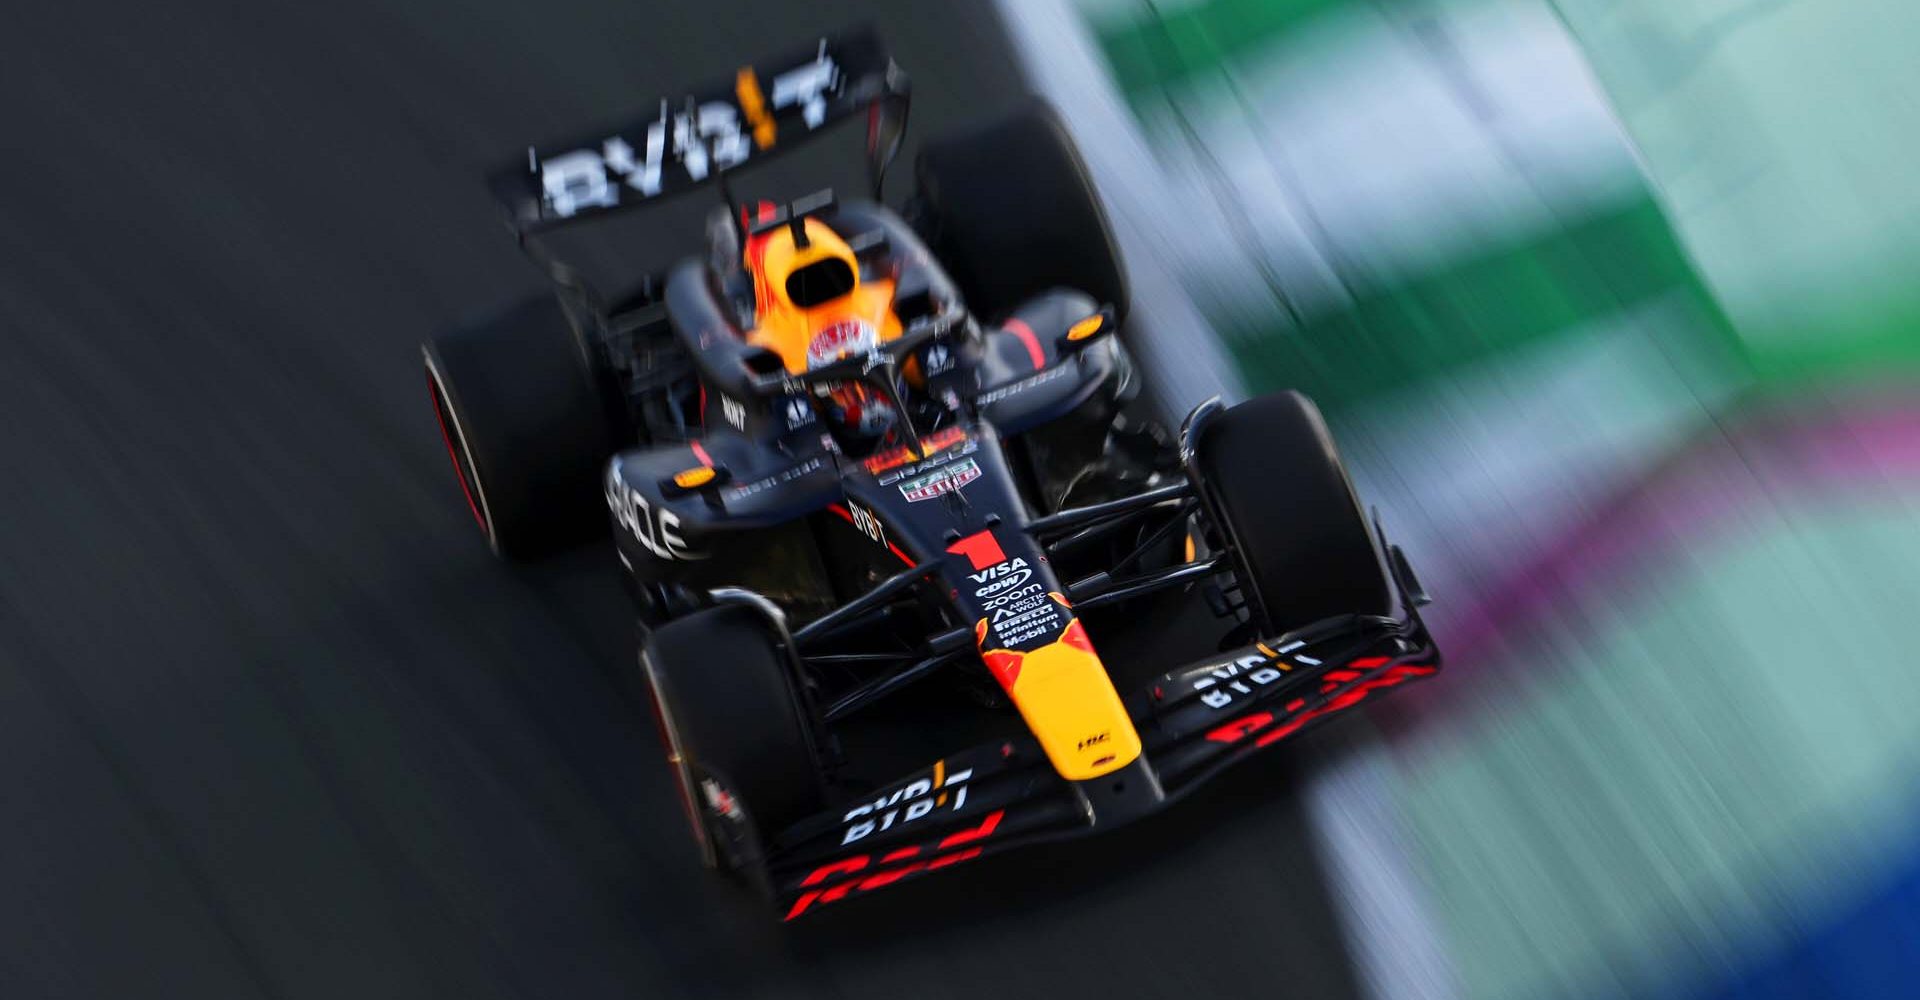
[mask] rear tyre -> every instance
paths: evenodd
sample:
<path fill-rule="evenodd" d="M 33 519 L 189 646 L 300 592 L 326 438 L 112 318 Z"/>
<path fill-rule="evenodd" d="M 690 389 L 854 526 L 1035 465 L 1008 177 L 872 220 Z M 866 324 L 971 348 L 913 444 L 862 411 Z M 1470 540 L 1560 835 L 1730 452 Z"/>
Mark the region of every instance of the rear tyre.
<path fill-rule="evenodd" d="M 1037 102 L 1022 111 L 974 130 L 936 139 L 923 146 L 915 164 L 931 246 L 961 288 L 972 311 L 984 318 L 1000 317 L 1036 293 L 1063 286 L 1085 292 L 1124 316 L 1129 302 L 1124 270 L 1106 217 L 1086 168 L 1054 109 Z"/>
<path fill-rule="evenodd" d="M 1230 408 L 1203 427 L 1196 448 L 1203 489 L 1227 543 L 1236 553 L 1242 590 L 1266 635 L 1276 635 L 1339 614 L 1390 615 L 1395 602 L 1373 532 L 1319 410 L 1309 398 L 1294 391 L 1258 397 Z"/>
<path fill-rule="evenodd" d="M 525 301 L 488 320 L 440 334 L 423 348 L 429 394 L 467 505 L 495 553 L 518 560 L 536 559 L 603 533 L 608 525 L 600 469 L 614 446 L 599 382 L 557 303 L 543 298 Z"/>
<path fill-rule="evenodd" d="M 787 662 L 774 641 L 764 615 L 747 607 L 723 606 L 698 611 L 651 629 L 643 643 L 642 661 L 669 760 L 696 841 L 708 866 L 731 869 L 756 882 L 762 877 L 761 850 L 764 838 L 819 810 L 824 804 L 820 767 Z"/>

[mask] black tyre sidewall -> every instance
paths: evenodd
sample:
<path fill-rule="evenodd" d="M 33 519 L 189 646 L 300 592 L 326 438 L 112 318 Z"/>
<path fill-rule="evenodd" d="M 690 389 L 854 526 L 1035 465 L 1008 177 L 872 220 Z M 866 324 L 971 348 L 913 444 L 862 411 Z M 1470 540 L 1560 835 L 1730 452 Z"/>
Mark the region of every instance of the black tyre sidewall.
<path fill-rule="evenodd" d="M 1125 272 L 1107 217 L 1083 161 L 1054 109 L 1037 101 L 1018 112 L 975 129 L 931 140 L 916 158 L 916 179 L 929 216 L 929 236 L 936 252 L 960 286 L 973 312 L 986 318 L 998 318 L 1031 296 L 1055 287 L 1075 288 L 1113 306 L 1122 318 L 1130 304 Z"/>
<path fill-rule="evenodd" d="M 1324 420 L 1314 402 L 1296 391 L 1262 396 L 1230 408 L 1203 427 L 1197 446 L 1197 459 L 1207 497 L 1236 554 L 1241 585 L 1271 636 L 1340 614 L 1390 615 L 1395 605 L 1390 577 L 1385 573 L 1377 538 L 1355 492 Z"/>
<path fill-rule="evenodd" d="M 490 319 L 439 334 L 425 348 L 427 375 L 438 406 L 444 400 L 443 425 L 453 451 L 468 461 L 472 479 L 468 484 L 482 513 L 483 526 L 495 551 L 512 559 L 532 560 L 605 533 L 608 523 L 600 474 L 613 446 L 602 391 L 558 305 L 548 298 L 524 302 Z"/>
<path fill-rule="evenodd" d="M 820 770 L 792 684 L 791 673 L 763 615 L 751 608 L 724 606 L 698 611 L 651 629 L 644 642 L 643 655 L 654 698 L 659 700 L 694 781 L 710 775 L 740 801 L 760 842 L 821 809 L 825 801 Z M 709 807 L 698 788 L 686 789 L 704 818 Z"/>

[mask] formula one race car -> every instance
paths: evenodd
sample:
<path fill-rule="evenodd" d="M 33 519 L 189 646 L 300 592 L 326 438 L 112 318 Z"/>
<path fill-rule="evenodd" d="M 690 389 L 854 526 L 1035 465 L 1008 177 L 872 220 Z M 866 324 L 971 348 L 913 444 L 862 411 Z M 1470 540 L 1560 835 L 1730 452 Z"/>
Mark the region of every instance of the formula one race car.
<path fill-rule="evenodd" d="M 702 858 L 764 891 L 786 917 L 1004 848 L 1107 828 L 1161 808 L 1228 766 L 1384 689 L 1437 672 L 1441 661 L 1415 609 L 1426 601 L 1404 555 L 1362 510 L 1316 406 L 1295 392 L 1198 407 L 1173 434 L 1152 417 L 1119 336 L 1128 299 L 1123 271 L 1096 194 L 1058 119 L 1042 105 L 921 149 L 915 195 L 899 213 L 880 204 L 880 184 L 904 134 L 907 81 L 870 34 L 853 33 L 753 67 L 640 123 L 529 155 L 492 178 L 523 244 L 553 277 L 557 296 L 438 337 L 425 349 L 428 385 L 466 501 L 496 553 L 528 560 L 605 529 L 607 505 L 641 626 L 640 660 L 685 812 Z M 724 196 L 699 252 L 615 302 L 546 250 L 546 230 L 642 205 L 711 179 Z M 872 201 L 813 194 L 782 204 L 735 201 L 740 169 L 856 113 L 865 113 Z"/>

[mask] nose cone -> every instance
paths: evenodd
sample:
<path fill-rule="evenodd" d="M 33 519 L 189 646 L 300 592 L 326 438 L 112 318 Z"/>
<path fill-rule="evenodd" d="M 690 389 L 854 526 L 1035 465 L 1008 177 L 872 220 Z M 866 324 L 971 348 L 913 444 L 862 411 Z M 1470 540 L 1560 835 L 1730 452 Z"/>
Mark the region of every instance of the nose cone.
<path fill-rule="evenodd" d="M 1102 663 L 1086 637 L 1082 622 L 1073 618 L 1057 640 L 1029 651 L 985 650 L 982 657 L 1009 694 L 1056 771 L 1067 780 L 1079 781 L 1100 777 L 1132 764 L 1141 754 L 1141 741 Z"/>

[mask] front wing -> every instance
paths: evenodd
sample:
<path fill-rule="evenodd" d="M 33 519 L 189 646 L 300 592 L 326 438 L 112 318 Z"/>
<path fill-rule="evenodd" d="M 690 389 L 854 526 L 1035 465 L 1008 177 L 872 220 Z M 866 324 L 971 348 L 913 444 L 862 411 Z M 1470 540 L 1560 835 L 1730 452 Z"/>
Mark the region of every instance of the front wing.
<path fill-rule="evenodd" d="M 774 899 L 788 921 L 831 903 L 1005 849 L 1101 831 L 1162 808 L 1232 764 L 1303 729 L 1313 722 L 1369 699 L 1379 692 L 1438 672 L 1442 660 L 1416 615 L 1405 621 L 1348 615 L 1163 674 L 1125 702 L 1144 744 L 1135 764 L 1097 779 L 1075 783 L 1059 777 L 1031 734 L 953 754 L 857 803 L 798 823 L 768 844 L 765 854 Z"/>

